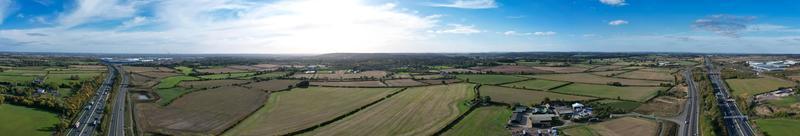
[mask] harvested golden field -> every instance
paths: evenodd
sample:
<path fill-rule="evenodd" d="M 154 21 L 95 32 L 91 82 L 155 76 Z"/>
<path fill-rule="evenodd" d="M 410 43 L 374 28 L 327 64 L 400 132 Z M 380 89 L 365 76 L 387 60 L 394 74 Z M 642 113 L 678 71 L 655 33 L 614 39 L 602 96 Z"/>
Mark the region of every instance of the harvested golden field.
<path fill-rule="evenodd" d="M 519 66 L 503 65 L 503 66 L 483 67 L 474 67 L 470 69 L 478 70 L 484 72 L 504 73 L 505 74 L 533 74 L 548 73 L 552 73 L 554 72 L 533 68 L 534 67 L 524 66 Z"/>
<path fill-rule="evenodd" d="M 537 91 L 511 88 L 485 85 L 478 88 L 482 96 L 490 96 L 491 100 L 495 102 L 506 103 L 508 104 L 519 103 L 524 105 L 539 104 L 546 98 L 553 100 L 575 101 L 597 99 L 595 98 L 587 97 L 561 94 L 543 91 Z"/>
<path fill-rule="evenodd" d="M 410 79 L 396 79 L 394 80 L 385 80 L 384 83 L 388 86 L 396 87 L 403 86 L 416 86 L 427 85 L 424 83 L 420 82 Z"/>
<path fill-rule="evenodd" d="M 213 74 L 230 73 L 249 72 L 245 70 L 234 69 L 230 68 L 225 67 L 227 68 L 218 68 L 200 69 L 196 69 L 196 71 L 200 73 Z"/>
<path fill-rule="evenodd" d="M 330 82 L 326 81 L 318 82 L 314 81 L 316 82 L 310 82 L 311 85 L 315 86 L 319 86 L 338 87 L 385 87 L 386 85 L 379 81 L 356 81 Z"/>
<path fill-rule="evenodd" d="M 216 89 L 195 92 L 187 94 L 175 100 L 169 105 L 165 107 L 160 107 L 150 103 L 137 104 L 137 109 L 138 121 L 146 131 L 170 135 L 217 135 L 226 129 L 232 126 L 263 105 L 266 99 L 266 93 L 235 86 L 229 86 Z"/>
<path fill-rule="evenodd" d="M 662 72 L 654 72 L 642 70 L 636 70 L 638 71 L 634 71 L 621 74 L 616 76 L 617 77 L 635 79 L 653 80 L 664 81 L 671 81 L 675 79 L 670 73 Z"/>
<path fill-rule="evenodd" d="M 128 66 L 123 66 L 123 69 L 127 72 L 132 72 L 136 73 L 143 72 L 148 72 L 152 71 L 161 72 L 174 72 L 175 70 L 170 68 L 164 67 L 146 67 Z"/>
<path fill-rule="evenodd" d="M 527 75 L 530 77 L 542 79 L 573 82 L 583 83 L 598 84 L 606 84 L 610 82 L 619 82 L 624 85 L 647 86 L 657 86 L 664 81 L 641 80 L 616 78 L 600 76 L 587 73 L 576 73 L 572 74 L 557 74 L 535 75 Z"/>
<path fill-rule="evenodd" d="M 343 119 L 308 133 L 310 135 L 413 135 L 431 135 L 444 127 L 469 108 L 463 103 L 475 96 L 473 89 L 474 84 L 453 84 L 449 85 L 442 85 L 410 88 L 396 95 L 360 111 Z"/>
<path fill-rule="evenodd" d="M 246 135 L 250 136 L 261 135 L 282 135 L 318 125 L 323 122 L 328 121 L 380 99 L 400 89 L 397 88 L 340 88 L 318 87 L 311 87 L 309 88 L 298 88 L 288 91 L 272 93 L 265 106 L 254 113 L 232 129 L 226 132 L 225 135 Z"/>
<path fill-rule="evenodd" d="M 178 84 L 179 87 L 187 88 L 191 89 L 208 88 L 216 87 L 233 85 L 235 84 L 239 84 L 239 85 L 251 82 L 250 80 L 207 80 L 203 81 L 184 81 Z"/>
<path fill-rule="evenodd" d="M 583 72 L 587 70 L 588 70 L 588 68 L 580 67 L 532 67 L 534 68 L 542 70 L 551 71 L 555 73 L 574 73 Z"/>
<path fill-rule="evenodd" d="M 248 87 L 255 90 L 270 91 L 275 91 L 284 90 L 289 88 L 289 86 L 295 87 L 295 85 L 301 81 L 298 80 L 267 80 L 269 81 L 254 82 L 242 86 Z"/>

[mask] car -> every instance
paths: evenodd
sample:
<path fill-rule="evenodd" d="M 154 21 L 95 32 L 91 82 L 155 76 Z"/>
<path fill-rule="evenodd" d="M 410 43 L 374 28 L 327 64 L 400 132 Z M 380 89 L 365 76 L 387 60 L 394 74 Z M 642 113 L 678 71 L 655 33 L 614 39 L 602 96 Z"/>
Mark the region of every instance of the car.
<path fill-rule="evenodd" d="M 685 124 L 688 124 L 688 121 L 685 121 Z"/>

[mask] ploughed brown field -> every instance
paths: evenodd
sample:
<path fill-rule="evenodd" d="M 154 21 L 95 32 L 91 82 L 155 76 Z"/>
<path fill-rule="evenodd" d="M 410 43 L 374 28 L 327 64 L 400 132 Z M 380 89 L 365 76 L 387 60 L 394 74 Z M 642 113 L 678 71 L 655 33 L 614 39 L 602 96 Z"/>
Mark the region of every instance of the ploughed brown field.
<path fill-rule="evenodd" d="M 137 104 L 137 120 L 141 125 L 145 131 L 170 135 L 218 135 L 226 129 L 232 126 L 263 105 L 266 99 L 266 93 L 261 91 L 257 91 L 235 86 L 227 86 L 220 88 L 194 92 L 183 96 L 175 100 L 169 105 L 164 107 L 160 107 L 150 103 L 145 103 Z"/>

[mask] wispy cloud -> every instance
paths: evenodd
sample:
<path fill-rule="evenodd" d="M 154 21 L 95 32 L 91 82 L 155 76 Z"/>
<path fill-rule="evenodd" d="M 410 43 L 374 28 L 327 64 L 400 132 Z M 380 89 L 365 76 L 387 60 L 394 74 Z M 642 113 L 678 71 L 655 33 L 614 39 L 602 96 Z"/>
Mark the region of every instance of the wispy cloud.
<path fill-rule="evenodd" d="M 629 22 L 625 20 L 612 20 L 614 21 L 610 21 L 608 24 L 612 26 L 618 26 L 622 25 L 629 24 Z"/>
<path fill-rule="evenodd" d="M 484 9 L 497 8 L 498 6 L 496 1 L 494 0 L 455 0 L 449 3 L 438 3 L 428 4 L 429 6 L 438 7 L 460 8 L 465 9 Z"/>
<path fill-rule="evenodd" d="M 13 3 L 12 2 L 11 0 L 0 0 L 0 24 L 3 24 L 6 17 L 8 17 L 9 13 L 10 15 L 14 10 L 16 10 L 11 7 Z"/>
<path fill-rule="evenodd" d="M 557 34 L 557 32 L 549 31 L 531 32 L 519 32 L 515 31 L 511 30 L 513 31 L 506 31 L 502 33 L 503 35 L 510 36 L 552 36 Z"/>
<path fill-rule="evenodd" d="M 740 37 L 740 32 L 747 30 L 748 26 L 751 22 L 758 17 L 752 16 L 744 16 L 726 15 L 722 14 L 720 15 L 713 15 L 703 18 L 695 20 L 692 26 L 698 29 L 713 32 L 725 36 L 729 37 L 736 38 Z"/>
<path fill-rule="evenodd" d="M 452 24 L 451 24 L 448 24 L 446 29 L 432 31 L 433 33 L 442 34 L 471 34 L 479 33 L 484 32 L 478 29 L 473 25 Z"/>
<path fill-rule="evenodd" d="M 598 0 L 602 3 L 607 5 L 616 6 L 622 6 L 627 5 L 629 4 L 625 3 L 625 0 Z"/>
<path fill-rule="evenodd" d="M 557 34 L 556 32 L 550 31 L 547 31 L 543 32 L 534 32 L 533 35 L 538 36 L 552 36 Z"/>
<path fill-rule="evenodd" d="M 134 16 L 136 9 L 137 3 L 133 2 L 125 2 L 118 0 L 78 0 L 75 9 L 69 13 L 62 14 L 58 21 L 63 27 L 71 27 L 79 25 L 85 23 L 89 22 L 102 21 L 122 18 L 126 18 Z"/>

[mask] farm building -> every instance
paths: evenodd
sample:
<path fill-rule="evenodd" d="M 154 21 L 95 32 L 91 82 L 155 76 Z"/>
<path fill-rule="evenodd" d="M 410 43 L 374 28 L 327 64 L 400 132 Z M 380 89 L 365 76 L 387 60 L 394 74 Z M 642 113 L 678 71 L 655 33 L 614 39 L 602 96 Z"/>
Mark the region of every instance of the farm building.
<path fill-rule="evenodd" d="M 527 126 L 528 122 L 528 117 L 527 119 L 526 114 L 528 114 L 527 109 L 527 107 L 521 106 L 517 106 L 519 107 L 515 107 L 515 109 L 512 113 L 511 117 L 508 123 L 508 126 Z"/>
<path fill-rule="evenodd" d="M 541 127 L 539 128 L 549 127 L 553 125 L 553 117 L 558 117 L 558 115 L 552 114 L 534 114 L 531 116 L 531 120 L 534 127 Z"/>

